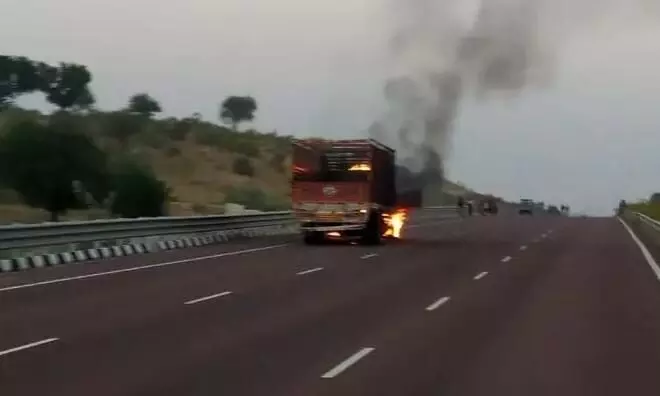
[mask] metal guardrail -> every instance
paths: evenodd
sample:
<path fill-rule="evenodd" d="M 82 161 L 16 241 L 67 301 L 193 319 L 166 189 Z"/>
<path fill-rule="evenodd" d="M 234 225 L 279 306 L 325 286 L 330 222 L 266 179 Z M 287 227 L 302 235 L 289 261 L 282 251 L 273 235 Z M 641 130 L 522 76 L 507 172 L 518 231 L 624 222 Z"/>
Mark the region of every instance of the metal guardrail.
<path fill-rule="evenodd" d="M 18 249 L 98 241 L 140 238 L 154 236 L 193 234 L 208 232 L 284 225 L 293 223 L 294 219 L 290 211 L 250 214 L 202 216 L 182 217 L 169 217 L 103 220 L 55 223 L 24 224 L 5 226 L 0 226 L 0 250 Z"/>
<path fill-rule="evenodd" d="M 658 221 L 648 216 L 638 212 L 633 212 L 634 216 L 636 216 L 639 220 L 655 229 L 656 231 L 660 232 L 660 221 Z"/>
<path fill-rule="evenodd" d="M 221 215 L 206 216 L 121 219 L 35 224 L 21 224 L 5 226 L 0 226 L 0 251 L 16 249 L 28 249 L 49 246 L 76 244 L 112 240 L 124 240 L 157 236 L 198 234 L 211 232 L 294 225 L 296 221 L 291 211 L 280 211 L 251 214 Z M 427 213 L 447 212 L 456 211 L 456 206 L 444 206 L 422 209 Z"/>

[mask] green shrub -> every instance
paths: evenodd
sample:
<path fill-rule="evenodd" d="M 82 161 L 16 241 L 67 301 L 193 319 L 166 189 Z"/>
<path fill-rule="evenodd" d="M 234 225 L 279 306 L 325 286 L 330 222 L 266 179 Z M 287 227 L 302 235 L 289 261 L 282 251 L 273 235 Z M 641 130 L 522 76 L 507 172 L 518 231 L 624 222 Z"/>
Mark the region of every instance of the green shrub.
<path fill-rule="evenodd" d="M 197 203 L 196 203 L 192 205 L 192 210 L 197 214 L 204 214 L 208 213 L 208 207 L 205 205 Z"/>
<path fill-rule="evenodd" d="M 201 128 L 195 130 L 194 134 L 195 136 L 195 140 L 198 144 L 216 148 L 217 149 L 223 149 L 224 138 L 222 134 L 217 131 L 213 129 L 207 128 Z"/>
<path fill-rule="evenodd" d="M 176 141 L 181 141 L 185 140 L 188 135 L 193 129 L 198 122 L 197 120 L 190 118 L 186 118 L 179 120 L 175 118 L 168 118 L 168 119 L 161 121 L 159 127 L 162 128 L 162 133 L 166 135 L 170 139 Z"/>
<path fill-rule="evenodd" d="M 212 123 L 201 127 L 195 131 L 195 140 L 200 144 L 216 148 L 217 149 L 240 154 L 250 157 L 258 157 L 260 154 L 260 145 L 258 139 L 248 134 L 235 132 L 223 127 L 212 126 Z"/>
<path fill-rule="evenodd" d="M 275 153 L 271 158 L 269 162 L 270 166 L 272 167 L 279 172 L 282 173 L 285 171 L 285 165 L 286 155 L 282 153 Z"/>
<path fill-rule="evenodd" d="M 239 157 L 234 160 L 233 165 L 233 172 L 239 175 L 247 176 L 249 177 L 253 177 L 255 173 L 254 167 L 249 159 L 245 157 Z"/>
<path fill-rule="evenodd" d="M 10 189 L 0 189 L 0 204 L 13 204 L 20 203 L 21 199 L 19 195 L 14 191 Z M 1 188 L 1 183 L 0 186 Z"/>
<path fill-rule="evenodd" d="M 113 182 L 113 189 L 114 195 L 112 200 L 110 209 L 112 214 L 125 218 L 148 217 L 153 217 L 164 216 L 166 213 L 166 204 L 169 198 L 169 190 L 164 182 L 160 180 L 153 174 L 151 170 L 132 161 L 127 161 L 121 165 L 114 175 Z"/>
<path fill-rule="evenodd" d="M 154 129 L 150 129 L 135 136 L 135 142 L 140 144 L 146 146 L 156 149 L 160 149 L 166 146 L 168 140 L 167 136 L 163 135 L 160 131 Z"/>
<path fill-rule="evenodd" d="M 226 194 L 225 202 L 230 203 L 234 203 L 242 205 L 249 209 L 265 211 L 285 210 L 290 209 L 290 205 L 289 201 L 283 198 L 272 195 L 265 192 L 260 188 L 252 186 L 246 186 L 242 187 L 232 187 Z"/>
<path fill-rule="evenodd" d="M 169 157 L 173 157 L 177 156 L 181 154 L 181 150 L 177 147 L 171 147 L 167 149 L 166 155 Z"/>
<path fill-rule="evenodd" d="M 627 207 L 631 210 L 635 212 L 639 212 L 648 216 L 656 220 L 660 221 L 660 204 L 658 203 L 642 202 L 630 204 Z"/>
<path fill-rule="evenodd" d="M 229 145 L 227 147 L 229 151 L 247 156 L 248 157 L 259 157 L 260 153 L 259 147 L 257 143 L 253 140 L 242 137 L 237 138 L 228 140 Z"/>

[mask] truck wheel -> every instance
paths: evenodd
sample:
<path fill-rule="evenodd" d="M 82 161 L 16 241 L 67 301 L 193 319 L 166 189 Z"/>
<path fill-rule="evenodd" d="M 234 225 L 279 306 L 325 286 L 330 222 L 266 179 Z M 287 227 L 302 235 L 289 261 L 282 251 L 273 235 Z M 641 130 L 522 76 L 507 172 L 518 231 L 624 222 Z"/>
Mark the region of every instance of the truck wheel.
<path fill-rule="evenodd" d="M 313 245 L 322 243 L 324 238 L 323 239 L 323 234 L 322 232 L 314 231 L 305 231 L 303 239 L 305 244 L 309 245 Z"/>
<path fill-rule="evenodd" d="M 361 243 L 367 245 L 377 245 L 381 244 L 382 240 L 382 234 L 381 217 L 380 213 L 376 212 L 377 213 L 372 214 L 363 233 Z"/>

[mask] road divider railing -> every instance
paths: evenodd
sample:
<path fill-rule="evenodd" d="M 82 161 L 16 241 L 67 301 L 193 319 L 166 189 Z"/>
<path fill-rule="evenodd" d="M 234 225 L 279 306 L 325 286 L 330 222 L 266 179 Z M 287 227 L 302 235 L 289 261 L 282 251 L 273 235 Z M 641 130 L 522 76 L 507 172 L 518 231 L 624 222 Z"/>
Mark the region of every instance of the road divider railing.
<path fill-rule="evenodd" d="M 654 219 L 644 214 L 637 212 L 633 212 L 633 215 L 639 219 L 639 221 L 658 232 L 660 232 L 660 221 Z"/>
<path fill-rule="evenodd" d="M 629 210 L 625 210 L 619 214 L 620 218 L 628 225 L 647 247 L 654 253 L 660 251 L 660 221 L 656 220 L 645 214 Z"/>
<path fill-rule="evenodd" d="M 9 225 L 0 227 L 0 272 L 15 271 L 80 261 L 96 260 L 106 258 L 221 243 L 237 238 L 285 235 L 292 235 L 298 232 L 297 221 L 291 211 L 204 216 L 98 220 L 90 221 Z M 414 219 L 421 221 L 457 218 L 459 214 L 455 206 L 440 206 L 416 210 L 413 214 Z"/>

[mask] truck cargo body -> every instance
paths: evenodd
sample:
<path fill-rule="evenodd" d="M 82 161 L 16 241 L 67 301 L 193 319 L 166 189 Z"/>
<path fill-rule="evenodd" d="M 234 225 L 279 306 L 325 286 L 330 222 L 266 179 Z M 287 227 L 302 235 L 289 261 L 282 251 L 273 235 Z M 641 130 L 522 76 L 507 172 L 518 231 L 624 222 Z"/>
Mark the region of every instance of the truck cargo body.
<path fill-rule="evenodd" d="M 360 140 L 294 140 L 293 155 L 292 198 L 293 208 L 307 241 L 314 239 L 323 239 L 328 236 L 357 237 L 370 240 L 377 243 L 386 232 L 388 217 L 393 213 L 397 200 L 395 184 L 395 151 L 371 139 Z"/>

